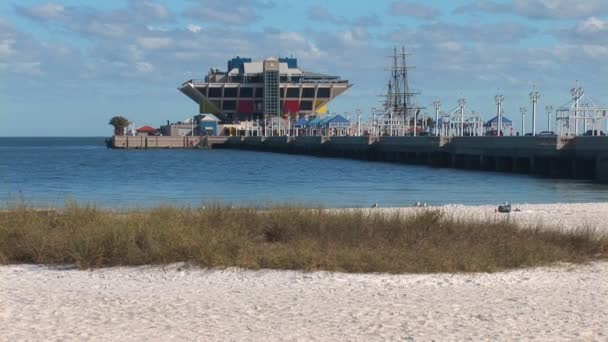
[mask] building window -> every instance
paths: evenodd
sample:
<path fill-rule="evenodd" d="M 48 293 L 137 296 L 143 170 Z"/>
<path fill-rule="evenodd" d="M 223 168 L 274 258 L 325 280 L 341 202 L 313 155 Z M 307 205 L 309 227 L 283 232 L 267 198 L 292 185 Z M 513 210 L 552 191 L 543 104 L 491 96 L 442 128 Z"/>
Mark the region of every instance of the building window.
<path fill-rule="evenodd" d="M 261 76 L 257 75 L 253 76 L 248 77 L 248 83 L 261 83 L 263 82 L 263 78 Z"/>
<path fill-rule="evenodd" d="M 237 96 L 237 89 L 239 88 L 233 87 L 227 87 L 225 88 L 224 89 L 224 97 L 227 98 L 236 98 Z"/>
<path fill-rule="evenodd" d="M 317 98 L 330 98 L 330 88 L 318 88 L 317 94 Z"/>
<path fill-rule="evenodd" d="M 305 98 L 314 98 L 315 90 L 314 88 L 303 88 L 302 91 L 302 97 Z"/>
<path fill-rule="evenodd" d="M 260 87 L 261 88 L 256 88 L 255 91 L 255 97 L 258 98 L 262 98 L 263 96 L 263 91 L 264 89 Z"/>
<path fill-rule="evenodd" d="M 210 87 L 208 93 L 208 97 L 213 98 L 218 98 L 222 97 L 222 88 L 218 88 Z"/>
<path fill-rule="evenodd" d="M 299 98 L 300 89 L 298 88 L 287 88 L 286 93 L 286 97 L 289 98 Z"/>
<path fill-rule="evenodd" d="M 249 98 L 253 97 L 253 88 L 249 87 L 242 87 L 240 90 L 240 96 L 241 98 L 246 97 L 244 98 Z"/>
<path fill-rule="evenodd" d="M 313 102 L 311 101 L 301 101 L 300 104 L 300 110 L 305 111 L 312 111 L 313 109 Z"/>
<path fill-rule="evenodd" d="M 232 100 L 224 100 L 223 103 L 223 109 L 224 111 L 229 110 L 235 110 L 236 108 L 236 101 Z"/>

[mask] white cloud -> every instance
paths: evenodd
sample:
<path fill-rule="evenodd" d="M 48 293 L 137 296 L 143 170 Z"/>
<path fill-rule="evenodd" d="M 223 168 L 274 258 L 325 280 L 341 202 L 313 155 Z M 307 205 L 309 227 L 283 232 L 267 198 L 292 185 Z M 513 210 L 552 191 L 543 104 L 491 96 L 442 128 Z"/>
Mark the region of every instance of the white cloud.
<path fill-rule="evenodd" d="M 127 29 L 122 25 L 114 23 L 94 20 L 85 27 L 83 29 L 87 32 L 98 36 L 114 38 L 119 38 L 125 36 L 127 33 Z"/>
<path fill-rule="evenodd" d="M 147 62 L 138 62 L 134 65 L 136 65 L 136 68 L 137 72 L 142 73 L 150 73 L 154 71 L 155 69 L 153 65 L 151 63 Z"/>
<path fill-rule="evenodd" d="M 13 47 L 15 43 L 15 39 L 8 38 L 6 39 L 0 40 L 0 58 L 4 58 L 8 57 L 13 54 L 14 54 L 14 49 Z"/>
<path fill-rule="evenodd" d="M 587 34 L 589 33 L 594 34 L 602 32 L 608 31 L 608 21 L 603 20 L 596 17 L 592 17 L 578 24 L 576 30 L 580 34 Z"/>
<path fill-rule="evenodd" d="M 260 12 L 266 9 L 274 7 L 274 3 L 272 2 L 257 0 L 234 0 L 230 1 L 220 0 L 191 0 L 194 4 L 183 12 L 185 16 L 208 22 L 216 22 L 240 26 L 245 26 L 260 18 Z"/>
<path fill-rule="evenodd" d="M 394 15 L 400 16 L 404 16 L 421 19 L 434 19 L 440 16 L 441 12 L 436 8 L 427 6 L 418 2 L 406 1 L 395 1 L 391 3 L 389 10 L 389 14 Z"/>
<path fill-rule="evenodd" d="M 476 0 L 459 7 L 453 12 L 463 14 L 469 14 L 482 12 L 499 13 L 510 13 L 534 19 L 573 19 L 590 17 L 608 13 L 608 3 L 604 0 L 512 0 L 507 3 L 503 2 L 480 0 Z"/>
<path fill-rule="evenodd" d="M 174 43 L 172 38 L 166 37 L 142 37 L 137 39 L 140 46 L 145 49 L 162 49 L 171 47 Z"/>
<path fill-rule="evenodd" d="M 190 23 L 187 27 L 187 28 L 190 32 L 197 33 L 201 31 L 202 29 L 202 27 L 197 25 L 191 24 Z"/>
<path fill-rule="evenodd" d="M 314 21 L 328 23 L 336 25 L 355 26 L 374 26 L 379 27 L 382 23 L 376 14 L 372 14 L 353 18 L 352 19 L 341 16 L 337 16 L 330 12 L 327 7 L 315 5 L 309 8 L 307 14 L 307 18 Z"/>
<path fill-rule="evenodd" d="M 145 0 L 131 0 L 130 6 L 133 10 L 133 12 L 137 12 L 150 18 L 161 19 L 159 20 L 168 19 L 171 17 L 171 13 L 168 8 L 161 4 L 157 3 L 153 1 Z"/>
<path fill-rule="evenodd" d="M 47 4 L 36 5 L 29 7 L 24 7 L 18 6 L 17 9 L 19 11 L 24 15 L 33 18 L 41 20 L 50 20 L 63 18 L 65 15 L 65 9 L 64 5 L 56 3 L 45 3 Z"/>
<path fill-rule="evenodd" d="M 16 74 L 28 76 L 39 76 L 43 74 L 41 70 L 41 62 L 19 62 L 1 63 L 0 61 L 0 71 Z"/>
<path fill-rule="evenodd" d="M 607 4 L 604 0 L 513 0 L 513 12 L 532 18 L 550 19 L 553 18 L 577 18 L 586 17 L 600 13 L 608 9 Z"/>
<path fill-rule="evenodd" d="M 460 51 L 463 47 L 461 43 L 454 41 L 445 41 L 447 42 L 442 42 L 437 44 L 437 47 L 442 50 L 444 50 L 447 52 L 453 52 Z"/>
<path fill-rule="evenodd" d="M 608 47 L 603 45 L 582 44 L 582 51 L 588 56 L 599 61 L 603 61 L 607 59 L 608 57 Z"/>

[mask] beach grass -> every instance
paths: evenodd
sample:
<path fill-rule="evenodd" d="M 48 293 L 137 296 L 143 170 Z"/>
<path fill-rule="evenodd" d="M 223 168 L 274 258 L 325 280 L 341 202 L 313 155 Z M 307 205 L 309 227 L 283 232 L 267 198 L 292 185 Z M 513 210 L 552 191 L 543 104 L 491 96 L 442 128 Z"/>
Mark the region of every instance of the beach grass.
<path fill-rule="evenodd" d="M 348 272 L 425 273 L 446 272 L 491 272 L 517 268 L 551 265 L 558 262 L 583 263 L 608 257 L 608 237 L 592 229 L 561 230 L 538 226 L 520 226 L 507 220 L 467 221 L 451 218 L 434 209 L 422 209 L 410 215 L 368 209 L 342 210 L 279 207 L 262 209 L 235 208 L 219 205 L 196 208 L 159 207 L 151 209 L 113 211 L 69 202 L 64 208 L 53 210 L 39 210 L 23 204 L 11 205 L 0 213 L 0 264 L 29 263 L 55 265 L 76 265 L 82 269 L 116 266 L 159 265 L 181 262 L 212 268 L 237 267 L 252 269 L 322 270 Z"/>

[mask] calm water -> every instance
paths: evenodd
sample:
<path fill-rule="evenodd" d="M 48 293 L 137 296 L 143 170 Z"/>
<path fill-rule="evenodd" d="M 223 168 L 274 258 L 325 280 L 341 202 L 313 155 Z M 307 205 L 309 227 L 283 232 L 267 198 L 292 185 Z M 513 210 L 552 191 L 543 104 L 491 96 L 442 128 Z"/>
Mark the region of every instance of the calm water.
<path fill-rule="evenodd" d="M 241 151 L 159 150 L 137 151 L 110 150 L 105 147 L 103 138 L 0 138 L 0 202 L 5 203 L 19 199 L 41 206 L 60 206 L 67 200 L 78 200 L 97 204 L 106 207 L 148 207 L 162 204 L 191 205 L 217 201 L 241 205 L 294 203 L 335 207 L 367 207 L 376 202 L 383 206 L 409 206 L 418 201 L 434 204 L 494 204 L 506 201 L 524 203 L 581 202 L 608 201 L 608 187 L 581 181 L 555 180 L 508 174 L 476 172 L 382 163 Z"/>

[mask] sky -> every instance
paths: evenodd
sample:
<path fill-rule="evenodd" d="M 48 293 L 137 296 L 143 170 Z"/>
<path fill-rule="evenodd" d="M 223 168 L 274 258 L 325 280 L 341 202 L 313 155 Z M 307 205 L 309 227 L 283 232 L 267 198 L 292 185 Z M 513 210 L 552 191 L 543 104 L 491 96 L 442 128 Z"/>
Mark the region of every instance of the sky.
<path fill-rule="evenodd" d="M 341 113 L 370 112 L 371 108 L 378 107 L 388 79 L 389 56 L 394 46 L 404 46 L 410 54 L 410 87 L 419 92 L 417 102 L 433 113 L 431 103 L 439 98 L 446 112 L 455 107 L 459 98 L 465 98 L 470 107 L 488 119 L 496 114 L 494 97 L 500 89 L 505 98 L 505 114 L 520 127 L 519 107 L 530 107 L 529 94 L 534 84 L 541 93 L 539 104 L 539 129 L 546 127 L 545 105 L 558 107 L 570 101 L 569 90 L 578 82 L 596 103 L 608 104 L 608 0 L 438 0 L 434 1 L 260 0 L 196 0 L 164 1 L 144 0 L 66 1 L 4 0 L 0 2 L 0 136 L 109 136 L 113 132 L 107 121 L 113 116 L 122 114 L 138 125 L 159 126 L 168 120 L 178 121 L 197 113 L 198 106 L 176 88 L 186 80 L 203 78 L 210 68 L 226 69 L 226 60 L 238 55 L 261 59 L 271 56 L 295 56 L 304 70 L 337 74 L 355 85 L 330 104 L 330 112 Z"/>

